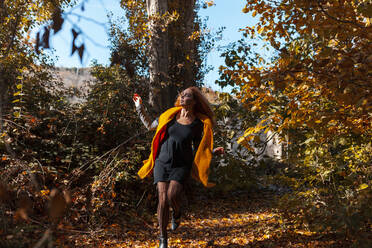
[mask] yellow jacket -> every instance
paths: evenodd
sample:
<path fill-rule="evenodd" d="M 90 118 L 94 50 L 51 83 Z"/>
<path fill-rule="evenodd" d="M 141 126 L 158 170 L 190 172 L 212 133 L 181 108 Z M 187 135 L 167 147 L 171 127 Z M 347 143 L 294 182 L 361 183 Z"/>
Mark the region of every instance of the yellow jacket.
<path fill-rule="evenodd" d="M 200 119 L 204 123 L 203 130 L 203 136 L 200 143 L 197 151 L 195 155 L 194 161 L 191 174 L 193 178 L 200 181 L 203 185 L 207 187 L 211 187 L 216 185 L 208 182 L 209 168 L 212 156 L 213 146 L 213 138 L 212 123 L 210 119 L 206 115 L 200 114 L 196 114 L 196 117 Z M 138 172 L 139 177 L 140 176 L 141 180 L 152 173 L 155 161 L 159 151 L 161 142 L 165 135 L 166 131 L 167 125 L 182 108 L 183 107 L 173 107 L 164 112 L 159 118 L 159 123 L 155 134 L 152 141 L 151 148 L 151 153 L 148 160 L 143 161 L 144 164 Z"/>

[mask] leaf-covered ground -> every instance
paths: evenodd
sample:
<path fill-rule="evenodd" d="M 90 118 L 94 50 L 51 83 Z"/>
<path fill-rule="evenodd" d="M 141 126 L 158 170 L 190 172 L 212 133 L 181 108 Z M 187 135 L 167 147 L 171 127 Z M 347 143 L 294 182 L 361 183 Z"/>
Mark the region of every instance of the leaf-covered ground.
<path fill-rule="evenodd" d="M 169 232 L 169 247 L 287 247 L 350 247 L 351 243 L 333 235 L 323 235 L 312 233 L 304 227 L 297 225 L 295 219 L 284 219 L 282 210 L 274 209 L 275 199 L 274 194 L 267 192 L 253 194 L 244 193 L 217 198 L 204 195 L 200 195 L 193 200 L 183 218 L 181 226 L 174 232 Z M 83 233 L 67 233 L 59 237 L 58 243 L 68 242 L 78 247 L 158 247 L 158 231 L 155 213 L 148 221 L 132 212 L 125 214 L 133 217 L 132 223 L 118 219 L 112 224 L 106 226 L 99 230 Z"/>

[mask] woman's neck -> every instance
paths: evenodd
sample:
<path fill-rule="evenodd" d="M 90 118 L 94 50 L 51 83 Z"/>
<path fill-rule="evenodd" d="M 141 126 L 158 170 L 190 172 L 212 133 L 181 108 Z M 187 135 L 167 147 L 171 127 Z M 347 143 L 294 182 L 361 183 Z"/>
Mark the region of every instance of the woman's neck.
<path fill-rule="evenodd" d="M 193 106 L 183 106 L 180 113 L 180 116 L 184 118 L 193 118 L 195 116 L 194 113 Z"/>

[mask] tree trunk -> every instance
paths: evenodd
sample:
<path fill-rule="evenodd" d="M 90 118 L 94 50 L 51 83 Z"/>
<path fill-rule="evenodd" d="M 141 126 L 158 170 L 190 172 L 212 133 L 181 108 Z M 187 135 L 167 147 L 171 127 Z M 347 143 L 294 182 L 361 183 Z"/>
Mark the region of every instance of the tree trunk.
<path fill-rule="evenodd" d="M 190 40 L 189 37 L 195 30 L 195 0 L 146 0 L 147 7 L 147 11 L 149 18 L 149 28 L 151 32 L 151 37 L 149 47 L 149 68 L 150 80 L 149 84 L 150 92 L 149 102 L 156 114 L 159 114 L 173 105 L 179 90 L 195 85 L 198 65 L 195 64 L 197 53 L 197 44 L 194 40 Z M 153 16 L 160 16 L 167 12 L 177 11 L 180 15 L 179 19 L 167 26 L 166 30 L 162 30 L 159 22 L 154 21 Z"/>
<path fill-rule="evenodd" d="M 172 100 L 169 90 L 169 84 L 171 83 L 169 79 L 168 68 L 169 63 L 168 56 L 168 30 L 162 30 L 158 22 L 155 21 L 153 17 L 161 16 L 168 11 L 168 5 L 167 0 L 146 0 L 147 7 L 147 11 L 149 18 L 149 27 L 151 34 L 149 49 L 149 72 L 150 80 L 149 85 L 150 91 L 149 102 L 153 109 L 157 115 L 172 105 Z"/>
<path fill-rule="evenodd" d="M 195 41 L 188 38 L 195 32 L 195 14 L 194 10 L 195 6 L 195 0 L 181 0 L 181 7 L 183 11 L 183 17 L 184 35 L 185 33 L 183 47 L 185 53 L 189 59 L 185 59 L 185 70 L 183 74 L 184 82 L 184 87 L 186 88 L 195 85 L 195 78 L 196 72 L 194 71 L 195 65 L 193 64 L 196 60 L 196 49 L 197 49 Z"/>
<path fill-rule="evenodd" d="M 180 15 L 178 20 L 170 24 L 169 29 L 169 52 L 170 56 L 169 72 L 172 83 L 170 86 L 170 95 L 175 98 L 179 90 L 196 85 L 196 77 L 197 73 L 195 69 L 195 59 L 197 52 L 197 43 L 189 38 L 195 30 L 195 0 L 179 0 L 177 1 L 168 1 L 169 12 L 176 11 Z"/>

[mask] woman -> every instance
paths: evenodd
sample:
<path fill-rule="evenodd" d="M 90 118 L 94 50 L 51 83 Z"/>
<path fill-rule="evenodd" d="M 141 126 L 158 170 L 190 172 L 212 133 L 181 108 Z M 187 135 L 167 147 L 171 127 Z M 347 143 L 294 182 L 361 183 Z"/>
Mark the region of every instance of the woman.
<path fill-rule="evenodd" d="M 221 146 L 213 150 L 213 133 L 212 131 L 214 116 L 207 99 L 203 95 L 197 87 L 190 87 L 180 93 L 175 103 L 175 107 L 169 109 L 159 116 L 160 117 L 151 123 L 143 108 L 141 98 L 136 93 L 133 98 L 137 110 L 144 125 L 150 130 L 157 128 L 152 142 L 150 158 L 145 161 L 138 173 L 141 179 L 147 177 L 153 172 L 154 178 L 154 182 L 157 186 L 159 200 L 157 213 L 160 231 L 160 243 L 159 248 L 163 248 L 167 247 L 167 228 L 169 217 L 169 202 L 172 207 L 172 216 L 171 229 L 174 230 L 179 226 L 181 214 L 180 205 L 180 196 L 185 180 L 191 175 L 202 183 L 208 188 L 214 185 L 208 182 L 209 165 L 213 154 L 223 154 L 224 150 Z"/>

